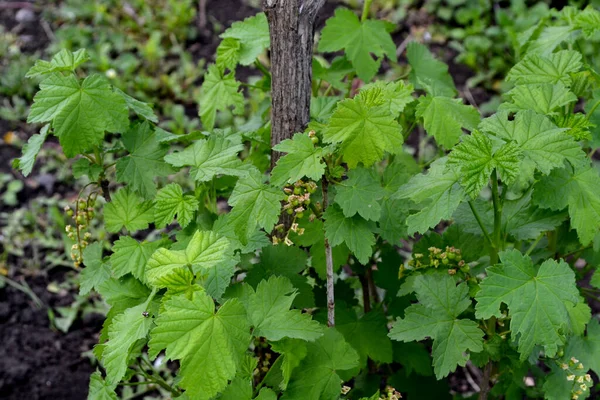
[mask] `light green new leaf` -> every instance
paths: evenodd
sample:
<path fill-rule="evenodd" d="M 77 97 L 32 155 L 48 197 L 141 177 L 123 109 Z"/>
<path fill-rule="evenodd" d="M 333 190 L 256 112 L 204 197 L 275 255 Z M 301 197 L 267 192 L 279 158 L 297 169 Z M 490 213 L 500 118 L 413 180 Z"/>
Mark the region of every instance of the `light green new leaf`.
<path fill-rule="evenodd" d="M 164 242 L 160 241 L 152 242 L 139 242 L 131 237 L 125 236 L 121 236 L 118 240 L 114 242 L 112 249 L 113 253 L 110 257 L 110 261 L 114 277 L 119 278 L 129 273 L 145 283 L 145 270 L 147 262 L 151 256 Z"/>
<path fill-rule="evenodd" d="M 345 217 L 344 214 L 337 204 L 332 204 L 326 210 L 323 216 L 325 220 L 324 226 L 325 228 L 325 236 L 328 240 L 331 246 L 336 246 L 344 242 L 353 253 L 361 264 L 367 264 L 372 254 L 372 247 L 375 243 L 375 237 L 373 233 L 375 229 L 375 224 L 356 215 L 350 218 Z"/>
<path fill-rule="evenodd" d="M 408 61 L 411 67 L 410 75 L 410 79 L 417 89 L 424 89 L 431 96 L 453 97 L 457 92 L 453 81 L 448 71 L 448 66 L 444 63 L 434 58 L 430 51 L 422 44 L 413 41 L 408 44 L 407 49 L 407 55 Z"/>
<path fill-rule="evenodd" d="M 377 362 L 388 363 L 392 363 L 392 344 L 388 336 L 387 319 L 381 310 L 372 310 L 358 319 L 354 310 L 345 310 L 340 308 L 336 308 L 336 329 L 343 334 L 347 342 L 359 353 L 361 361 L 361 365 L 366 365 L 367 357 Z"/>
<path fill-rule="evenodd" d="M 224 175 L 241 176 L 247 174 L 247 170 L 243 165 L 237 154 L 244 149 L 243 144 L 234 144 L 224 138 L 224 136 L 212 134 L 209 138 L 195 141 L 194 144 L 179 152 L 175 152 L 165 156 L 165 161 L 176 167 L 191 166 L 190 174 L 196 181 L 201 182 L 210 181 L 215 176 L 220 174 Z"/>
<path fill-rule="evenodd" d="M 440 221 L 449 219 L 460 204 L 465 199 L 466 194 L 460 183 L 461 176 L 457 172 L 446 167 L 448 159 L 444 157 L 432 163 L 427 174 L 420 174 L 415 176 L 406 184 L 400 187 L 393 197 L 399 199 L 410 199 L 420 207 L 420 211 L 407 217 L 408 234 L 423 233 L 437 225 Z"/>
<path fill-rule="evenodd" d="M 308 135 L 303 133 L 296 133 L 292 139 L 286 139 L 272 148 L 277 151 L 288 153 L 279 159 L 271 174 L 271 184 L 278 186 L 282 186 L 288 183 L 292 183 L 306 177 L 315 181 L 319 181 L 325 172 L 325 165 L 321 159 L 327 154 L 327 150 L 321 147 L 314 145 Z"/>
<path fill-rule="evenodd" d="M 66 156 L 73 157 L 78 154 L 84 153 L 101 144 L 106 131 L 115 133 L 125 131 L 129 125 L 129 115 L 126 103 L 123 97 L 113 91 L 109 83 L 100 75 L 90 75 L 81 83 L 72 75 L 63 76 L 59 73 L 53 73 L 40 83 L 40 90 L 35 96 L 28 118 L 28 123 L 52 122 L 53 133 L 57 136 Z"/>
<path fill-rule="evenodd" d="M 79 295 L 84 295 L 88 293 L 93 289 L 97 289 L 100 285 L 110 278 L 110 266 L 104 263 L 102 259 L 103 246 L 102 242 L 94 242 L 86 247 L 83 251 L 83 262 L 85 266 L 79 275 L 80 285 Z"/>
<path fill-rule="evenodd" d="M 307 355 L 300 363 L 292 375 L 287 388 L 281 399 L 286 400 L 336 400 L 340 397 L 341 385 L 341 379 L 337 372 L 356 368 L 359 364 L 359 357 L 355 350 L 346 342 L 341 334 L 333 328 L 329 328 L 321 338 L 314 342 L 307 342 Z"/>
<path fill-rule="evenodd" d="M 519 85 L 506 94 L 511 101 L 500 105 L 499 110 L 502 111 L 516 112 L 524 110 L 532 110 L 540 114 L 547 115 L 554 115 L 556 110 L 570 103 L 577 101 L 577 96 L 573 93 L 562 83 L 560 82 L 554 84 L 539 84 Z"/>
<path fill-rule="evenodd" d="M 527 49 L 527 54 L 538 54 L 548 56 L 563 42 L 571 43 L 576 39 L 577 35 L 572 26 L 546 26 L 539 36 L 534 41 L 530 43 Z"/>
<path fill-rule="evenodd" d="M 146 277 L 149 283 L 158 287 L 165 287 L 160 279 L 166 276 L 175 269 L 185 267 L 191 268 L 195 273 L 213 266 L 230 258 L 232 251 L 228 240 L 211 231 L 202 231 L 198 230 L 190 240 L 185 250 L 172 250 L 162 247 L 154 252 L 148 262 L 146 268 Z"/>
<path fill-rule="evenodd" d="M 240 53 L 242 45 L 239 39 L 231 38 L 224 38 L 221 42 L 217 48 L 216 53 L 216 64 L 222 72 L 226 70 L 224 69 L 234 70 L 238 63 L 240 58 Z"/>
<path fill-rule="evenodd" d="M 480 123 L 480 116 L 478 111 L 471 106 L 464 105 L 461 99 L 454 99 L 447 97 L 433 97 L 429 96 L 419 98 L 419 103 L 416 109 L 416 117 L 423 119 L 426 132 L 435 138 L 437 143 L 449 149 L 456 144 L 463 133 L 462 128 L 472 130 Z"/>
<path fill-rule="evenodd" d="M 378 202 L 383 196 L 385 192 L 378 178 L 372 170 L 360 167 L 348 172 L 348 179 L 341 182 L 336 186 L 336 191 L 335 202 L 340 205 L 345 217 L 352 217 L 357 213 L 365 219 L 377 221 L 380 217 L 381 213 L 381 207 Z"/>
<path fill-rule="evenodd" d="M 270 42 L 269 29 L 267 19 L 265 13 L 259 13 L 254 16 L 247 18 L 243 21 L 234 22 L 226 31 L 219 36 L 224 39 L 223 43 L 229 38 L 238 39 L 240 47 L 238 53 L 239 63 L 242 65 L 251 65 L 261 53 L 270 46 Z M 228 46 L 232 47 L 230 43 Z"/>
<path fill-rule="evenodd" d="M 590 4 L 584 10 L 580 12 L 575 16 L 573 25 L 581 30 L 586 38 L 590 39 L 597 35 L 600 30 L 600 12 L 594 6 Z"/>
<path fill-rule="evenodd" d="M 257 227 L 263 228 L 269 233 L 277 222 L 280 212 L 280 202 L 285 196 L 282 191 L 269 186 L 263 183 L 263 175 L 257 170 L 252 170 L 247 176 L 239 179 L 229 199 L 229 203 L 233 208 L 229 214 L 229 223 L 233 225 L 236 234 L 243 245 L 247 244 L 254 233 Z"/>
<path fill-rule="evenodd" d="M 139 339 L 145 339 L 153 323 L 153 318 L 143 316 L 147 306 L 145 303 L 127 310 L 122 314 L 115 317 L 109 329 L 109 339 L 104 348 L 102 355 L 102 361 L 107 373 L 106 381 L 112 384 L 117 384 L 123 377 L 127 369 L 127 363 L 129 356 L 129 352 L 134 343 Z"/>
<path fill-rule="evenodd" d="M 394 62 L 396 61 L 396 48 L 390 35 L 386 30 L 385 22 L 376 20 L 368 20 L 361 22 L 351 10 L 344 8 L 337 8 L 334 16 L 328 19 L 322 31 L 318 47 L 319 52 L 335 52 L 343 49 L 347 57 L 355 68 L 360 79 L 366 82 L 370 81 L 377 73 L 384 55 Z"/>
<path fill-rule="evenodd" d="M 252 293 L 248 298 L 246 306 L 249 321 L 254 328 L 254 336 L 276 341 L 287 337 L 313 341 L 323 335 L 325 329 L 317 322 L 312 320 L 310 315 L 302 313 L 301 310 L 289 310 L 297 293 L 290 280 L 282 276 L 273 276 L 267 280 L 262 280 L 258 285 L 255 292 L 251 289 Z"/>
<path fill-rule="evenodd" d="M 244 105 L 244 99 L 243 95 L 239 90 L 240 83 L 236 80 L 233 72 L 225 75 L 215 64 L 208 67 L 208 71 L 204 77 L 204 81 L 200 90 L 200 116 L 203 124 L 206 129 L 212 131 L 215 123 L 217 111 L 227 110 L 228 108 L 233 107 L 233 113 L 238 114 L 243 113 Z"/>
<path fill-rule="evenodd" d="M 466 319 L 458 319 L 458 316 L 470 306 L 471 301 L 468 295 L 469 289 L 465 282 L 457 286 L 453 278 L 446 274 L 434 274 L 432 275 L 418 275 L 414 280 L 414 289 L 420 304 L 413 304 L 406 309 L 404 319 L 398 319 L 389 334 L 392 339 L 407 342 L 424 339 L 430 336 L 433 340 L 433 364 L 436 377 L 441 379 L 456 369 L 457 365 L 464 366 L 469 359 L 468 351 L 479 352 L 483 350 L 483 332 L 474 321 Z"/>
<path fill-rule="evenodd" d="M 160 144 L 152 128 L 148 122 L 143 123 L 135 125 L 122 135 L 122 140 L 123 144 L 129 153 L 127 156 L 119 158 L 116 165 L 116 173 L 117 181 L 127 183 L 145 199 L 153 197 L 156 193 L 155 177 L 166 176 L 174 172 L 163 159 L 168 150 L 168 146 Z"/>
<path fill-rule="evenodd" d="M 584 154 L 579 144 L 562 129 L 557 127 L 546 117 L 529 110 L 518 112 L 515 118 L 511 121 L 507 112 L 500 112 L 482 121 L 480 127 L 482 131 L 489 132 L 507 142 L 516 142 L 523 155 L 520 176 L 527 172 L 527 176 L 522 178 L 523 181 L 530 181 L 533 177 L 533 172 L 536 168 L 547 175 L 555 168 L 563 166 L 565 159 L 571 163 L 576 163 L 583 158 Z"/>
<path fill-rule="evenodd" d="M 520 150 L 514 142 L 508 142 L 500 147 L 493 152 L 491 140 L 485 134 L 475 131 L 469 136 L 465 136 L 460 144 L 454 147 L 448 158 L 448 165 L 456 169 L 462 176 L 461 182 L 465 189 L 466 193 L 474 199 L 478 196 L 484 186 L 488 184 L 492 170 L 497 169 L 501 179 L 507 184 L 511 184 L 516 177 L 519 170 L 520 156 Z"/>
<path fill-rule="evenodd" d="M 508 307 L 511 318 L 511 337 L 513 342 L 517 342 L 521 360 L 527 359 L 536 345 L 543 346 L 548 357 L 553 357 L 560 346 L 565 344 L 565 336 L 570 330 L 569 309 L 573 309 L 579 298 L 579 293 L 575 284 L 575 276 L 570 266 L 563 261 L 547 260 L 537 269 L 530 258 L 521 254 L 518 250 L 509 250 L 500 253 L 501 265 L 491 267 L 486 270 L 487 276 L 480 285 L 481 289 L 476 296 L 476 318 L 487 319 L 493 316 L 500 317 L 501 313 L 500 306 L 504 302 Z"/>
<path fill-rule="evenodd" d="M 325 143 L 341 143 L 343 158 L 350 168 L 354 168 L 361 162 L 367 167 L 381 160 L 385 151 L 395 154 L 402 151 L 403 137 L 401 128 L 392 115 L 380 88 L 374 88 L 362 91 L 354 98 L 340 101 L 323 135 Z"/>
<path fill-rule="evenodd" d="M 123 226 L 131 233 L 139 230 L 148 228 L 149 223 L 154 220 L 154 213 L 152 201 L 143 201 L 133 192 L 127 188 L 120 188 L 112 197 L 112 201 L 104 206 L 105 226 L 108 232 L 118 232 Z"/>
<path fill-rule="evenodd" d="M 160 190 L 156 196 L 155 201 L 155 223 L 157 228 L 161 228 L 171 223 L 177 214 L 177 221 L 183 229 L 191 222 L 195 212 L 198 208 L 199 204 L 197 199 L 192 195 L 184 195 L 181 186 L 176 183 L 171 183 Z"/>
<path fill-rule="evenodd" d="M 91 375 L 87 400 L 118 400 L 117 396 L 115 392 L 116 384 L 114 385 L 107 383 L 102 377 L 101 373 L 98 370 Z"/>
<path fill-rule="evenodd" d="M 597 170 L 586 161 L 561 169 L 556 169 L 548 176 L 543 177 L 534 187 L 533 202 L 543 208 L 549 208 L 553 210 L 561 210 L 568 207 L 571 225 L 577 232 L 580 242 L 584 245 L 588 245 L 600 229 L 600 177 Z"/>
<path fill-rule="evenodd" d="M 395 117 L 399 115 L 409 103 L 413 102 L 415 99 L 412 95 L 414 89 L 411 84 L 406 84 L 401 80 L 393 82 L 378 81 L 366 85 L 361 88 L 361 91 L 365 90 L 378 89 L 380 90 L 385 103 L 389 108 L 390 114 Z"/>
<path fill-rule="evenodd" d="M 46 139 L 49 132 L 50 125 L 46 125 L 41 129 L 39 134 L 35 134 L 30 137 L 28 141 L 23 147 L 22 152 L 22 156 L 13 162 L 13 167 L 20 169 L 26 178 L 31 172 L 35 163 L 36 158 L 42 146 Z"/>
<path fill-rule="evenodd" d="M 555 84 L 559 82 L 569 87 L 572 81 L 570 74 L 579 71 L 582 66 L 582 56 L 580 52 L 571 50 L 564 50 L 552 54 L 546 57 L 534 54 L 527 57 L 518 63 L 512 68 L 507 76 L 507 81 L 514 81 L 517 85 L 528 84 Z"/>
<path fill-rule="evenodd" d="M 74 53 L 66 49 L 63 49 L 54 56 L 50 62 L 42 60 L 37 60 L 24 77 L 29 78 L 40 75 L 63 71 L 73 71 L 80 65 L 89 60 L 89 56 L 85 49 L 81 49 L 74 52 Z"/>
<path fill-rule="evenodd" d="M 191 300 L 184 295 L 173 296 L 164 303 L 164 310 L 156 320 L 156 327 L 152 330 L 149 344 L 151 357 L 155 357 L 161 350 L 166 349 L 166 358 L 173 360 L 181 360 L 180 377 L 179 385 L 184 388 L 189 396 L 195 399 L 208 400 L 224 389 L 229 380 L 233 379 L 250 342 L 250 328 L 243 305 L 236 299 L 225 302 L 216 313 L 214 301 L 204 292 L 194 292 Z"/>

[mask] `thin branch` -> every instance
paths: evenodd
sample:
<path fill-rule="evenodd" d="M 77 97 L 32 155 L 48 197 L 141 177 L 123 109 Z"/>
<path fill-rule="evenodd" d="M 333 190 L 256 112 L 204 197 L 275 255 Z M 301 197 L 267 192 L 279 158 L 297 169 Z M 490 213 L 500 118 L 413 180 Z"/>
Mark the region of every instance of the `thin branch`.
<path fill-rule="evenodd" d="M 327 237 L 325 237 L 324 244 L 325 249 L 326 265 L 327 287 L 328 324 L 329 328 L 335 326 L 335 303 L 334 290 L 333 259 L 332 250 Z M 328 182 L 325 176 L 322 180 L 323 204 L 323 210 L 326 210 L 328 203 Z"/>

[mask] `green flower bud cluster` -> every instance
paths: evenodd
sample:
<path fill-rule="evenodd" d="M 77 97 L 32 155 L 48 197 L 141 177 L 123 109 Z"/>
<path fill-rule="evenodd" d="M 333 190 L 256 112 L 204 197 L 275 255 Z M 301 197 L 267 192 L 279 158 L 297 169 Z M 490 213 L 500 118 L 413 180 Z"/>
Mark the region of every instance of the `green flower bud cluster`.
<path fill-rule="evenodd" d="M 83 251 L 89 244 L 91 237 L 91 233 L 86 231 L 89 227 L 90 222 L 95 216 L 95 199 L 90 196 L 87 200 L 79 199 L 74 212 L 70 206 L 65 206 L 64 209 L 66 215 L 74 220 L 75 224 L 73 225 L 69 224 L 65 228 L 68 237 L 77 243 L 72 245 L 70 255 L 76 269 L 77 267 L 78 269 L 83 261 Z"/>
<path fill-rule="evenodd" d="M 450 275 L 455 275 L 459 271 L 464 273 L 468 273 L 470 269 L 462 257 L 461 250 L 451 246 L 447 246 L 445 250 L 435 247 L 428 248 L 428 254 L 417 253 L 413 254 L 413 258 L 407 264 L 414 269 L 432 268 L 447 268 Z"/>

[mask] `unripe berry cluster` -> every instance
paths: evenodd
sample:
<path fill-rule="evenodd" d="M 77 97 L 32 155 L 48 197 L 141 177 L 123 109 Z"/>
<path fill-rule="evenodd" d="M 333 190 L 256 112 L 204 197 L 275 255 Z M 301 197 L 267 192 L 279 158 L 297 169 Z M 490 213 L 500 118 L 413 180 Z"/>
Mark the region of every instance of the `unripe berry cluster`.
<path fill-rule="evenodd" d="M 95 204 L 95 199 L 91 195 L 87 200 L 79 199 L 76 204 L 75 211 L 72 210 L 70 206 L 65 206 L 64 209 L 66 215 L 74 220 L 75 224 L 73 225 L 69 224 L 65 228 L 68 237 L 76 243 L 71 246 L 71 258 L 76 268 L 80 267 L 80 266 L 83 261 L 83 251 L 88 245 L 91 238 L 91 233 L 86 231 L 89 227 L 90 222 L 95 216 L 95 212 L 94 208 Z"/>
<path fill-rule="evenodd" d="M 296 218 L 300 219 L 304 217 L 306 211 L 309 207 L 311 203 L 310 195 L 316 191 L 317 187 L 316 183 L 312 181 L 304 182 L 300 180 L 283 189 L 286 194 L 285 202 L 283 209 L 290 215 L 294 214 Z"/>

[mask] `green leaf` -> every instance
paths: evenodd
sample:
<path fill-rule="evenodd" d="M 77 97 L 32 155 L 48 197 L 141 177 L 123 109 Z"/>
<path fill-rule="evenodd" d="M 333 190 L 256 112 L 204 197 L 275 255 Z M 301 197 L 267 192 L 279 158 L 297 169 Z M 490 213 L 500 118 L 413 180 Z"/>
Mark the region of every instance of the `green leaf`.
<path fill-rule="evenodd" d="M 500 105 L 499 111 L 517 112 L 523 110 L 532 110 L 540 114 L 548 115 L 552 115 L 556 114 L 556 110 L 570 103 L 577 101 L 577 96 L 570 91 L 563 83 L 559 82 L 555 84 L 539 84 L 519 85 L 506 94 L 511 101 Z"/>
<path fill-rule="evenodd" d="M 398 319 L 394 325 L 389 335 L 392 339 L 407 342 L 424 339 L 430 336 L 433 340 L 433 364 L 436 377 L 441 379 L 456 369 L 457 365 L 464 366 L 469 359 L 467 351 L 478 352 L 483 350 L 483 333 L 475 321 L 457 318 L 472 304 L 468 294 L 469 289 L 465 282 L 456 286 L 454 279 L 450 275 L 443 274 L 419 275 L 414 279 L 414 288 L 420 304 L 413 304 L 406 309 L 404 319 Z"/>
<path fill-rule="evenodd" d="M 239 264 L 239 257 L 233 257 L 208 268 L 201 270 L 198 277 L 198 283 L 201 284 L 209 295 L 219 301 L 221 300 L 222 296 L 229 285 L 234 274 L 236 265 Z"/>
<path fill-rule="evenodd" d="M 143 201 L 133 192 L 127 188 L 120 188 L 112 197 L 112 201 L 104 206 L 105 226 L 108 232 L 118 232 L 123 226 L 131 233 L 139 230 L 148 228 L 148 226 L 154 219 L 154 213 L 152 201 Z"/>
<path fill-rule="evenodd" d="M 517 85 L 528 84 L 555 84 L 559 82 L 569 87 L 572 81 L 570 74 L 579 71 L 582 66 L 582 55 L 578 51 L 568 50 L 564 50 L 551 54 L 546 57 L 538 55 L 530 55 L 515 65 L 510 71 L 506 79 L 509 81 L 514 81 Z"/>
<path fill-rule="evenodd" d="M 399 115 L 404 110 L 407 105 L 415 100 L 412 95 L 414 89 L 412 85 L 406 84 L 401 80 L 393 82 L 377 81 L 373 83 L 363 86 L 361 90 L 379 89 L 387 106 L 391 115 L 395 117 Z"/>
<path fill-rule="evenodd" d="M 212 131 L 215 125 L 216 115 L 217 111 L 223 111 L 233 107 L 233 113 L 238 114 L 243 113 L 244 105 L 244 99 L 243 95 L 239 90 L 240 83 L 236 80 L 233 72 L 225 75 L 215 64 L 209 66 L 200 90 L 200 116 L 203 124 L 206 129 Z"/>
<path fill-rule="evenodd" d="M 365 220 L 357 215 L 351 218 L 346 218 L 338 205 L 332 204 L 326 210 L 323 216 L 325 220 L 325 236 L 328 240 L 331 246 L 336 246 L 344 242 L 353 253 L 361 264 L 367 264 L 372 254 L 372 247 L 375 243 L 375 238 L 373 232 L 375 227 L 373 223 Z"/>
<path fill-rule="evenodd" d="M 234 70 L 238 63 L 239 62 L 242 45 L 239 39 L 233 38 L 224 38 L 221 42 L 217 48 L 216 53 L 216 64 L 221 71 L 225 71 L 225 69 Z"/>
<path fill-rule="evenodd" d="M 271 187 L 263 183 L 263 175 L 257 170 L 252 170 L 247 176 L 239 179 L 229 199 L 229 203 L 233 208 L 229 215 L 229 223 L 233 225 L 236 234 L 243 245 L 247 244 L 258 226 L 269 233 L 276 223 L 277 223 L 280 211 L 280 201 L 284 199 L 284 195 L 283 191 Z"/>
<path fill-rule="evenodd" d="M 543 208 L 548 208 L 554 210 L 561 210 L 568 207 L 571 225 L 577 232 L 580 242 L 584 245 L 588 245 L 594 238 L 600 227 L 600 177 L 597 170 L 584 161 L 563 169 L 554 169 L 549 176 L 543 177 L 534 187 L 533 202 Z"/>
<path fill-rule="evenodd" d="M 359 21 L 358 17 L 351 10 L 344 8 L 337 8 L 334 16 L 328 19 L 322 31 L 318 47 L 319 52 L 335 52 L 343 49 L 347 57 L 351 62 L 356 70 L 359 78 L 366 82 L 371 80 L 377 73 L 384 55 L 394 62 L 396 61 L 396 47 L 383 21 L 373 20 Z"/>
<path fill-rule="evenodd" d="M 114 385 L 107 383 L 102 377 L 101 373 L 98 370 L 91 375 L 90 379 L 89 390 L 87 400 L 118 400 L 117 396 L 115 392 L 116 384 Z"/>
<path fill-rule="evenodd" d="M 161 145 L 148 122 L 143 123 L 135 125 L 122 135 L 122 142 L 130 155 L 117 159 L 116 170 L 117 181 L 127 183 L 144 198 L 150 198 L 156 195 L 156 190 L 155 177 L 167 176 L 174 171 L 162 160 L 168 150 L 168 146 Z"/>
<path fill-rule="evenodd" d="M 28 123 L 52 122 L 53 133 L 59 137 L 60 143 L 67 157 L 71 157 L 88 151 L 102 143 L 105 131 L 112 132 L 123 132 L 129 127 L 129 121 L 126 101 L 119 95 L 112 91 L 110 84 L 100 75 L 90 75 L 81 83 L 72 75 L 63 76 L 59 72 L 50 75 L 40 83 L 40 90 L 35 96 L 28 118 Z"/>
<path fill-rule="evenodd" d="M 515 118 L 511 121 L 507 112 L 500 112 L 482 121 L 480 129 L 490 133 L 507 142 L 515 142 L 524 155 L 520 168 L 520 176 L 527 172 L 526 177 L 520 178 L 527 182 L 533 179 L 533 172 L 536 168 L 546 175 L 550 173 L 552 169 L 563 166 L 565 160 L 575 164 L 585 155 L 579 145 L 566 133 L 564 129 L 558 128 L 546 117 L 529 110 L 518 112 Z"/>
<path fill-rule="evenodd" d="M 254 336 L 276 341 L 285 338 L 295 338 L 312 341 L 322 336 L 324 331 L 323 327 L 317 322 L 312 320 L 310 314 L 304 314 L 299 310 L 290 310 L 293 301 L 298 293 L 287 278 L 273 276 L 267 280 L 263 280 L 257 285 L 256 292 L 252 291 L 246 305 L 249 321 L 254 327 Z"/>
<path fill-rule="evenodd" d="M 66 49 L 63 49 L 54 56 L 50 62 L 42 60 L 36 60 L 35 65 L 29 70 L 25 76 L 27 78 L 35 77 L 35 76 L 64 71 L 73 71 L 80 65 L 89 60 L 89 56 L 85 49 L 81 49 L 74 52 L 74 53 Z"/>
<path fill-rule="evenodd" d="M 378 201 L 384 196 L 385 192 L 380 183 L 378 178 L 373 171 L 368 169 L 359 167 L 348 172 L 348 179 L 341 182 L 336 186 L 336 191 L 335 202 L 340 205 L 345 217 L 352 217 L 357 213 L 365 219 L 377 221 L 380 217 L 381 213 L 381 208 Z"/>
<path fill-rule="evenodd" d="M 226 31 L 219 36 L 224 39 L 223 43 L 229 38 L 238 39 L 240 46 L 238 56 L 240 65 L 251 65 L 263 51 L 269 47 L 270 43 L 269 29 L 267 19 L 265 13 L 259 13 L 254 16 L 247 18 L 243 21 L 234 22 Z M 230 43 L 228 46 L 232 47 Z"/>
<path fill-rule="evenodd" d="M 103 242 L 94 242 L 86 247 L 83 251 L 83 262 L 85 267 L 81 272 L 79 276 L 80 282 L 80 286 L 79 295 L 84 295 L 88 293 L 93 289 L 97 290 L 100 285 L 110 278 L 110 266 L 104 263 L 102 258 L 103 248 Z"/>
<path fill-rule="evenodd" d="M 457 92 L 453 81 L 448 71 L 448 66 L 444 63 L 434 58 L 430 51 L 423 45 L 413 41 L 408 44 L 407 49 L 407 57 L 411 68 L 409 80 L 415 85 L 415 88 L 426 90 L 429 95 L 434 96 L 453 97 Z"/>
<path fill-rule="evenodd" d="M 286 139 L 272 148 L 277 151 L 288 153 L 280 158 L 272 172 L 271 179 L 272 184 L 278 186 L 282 186 L 288 183 L 292 183 L 306 177 L 315 181 L 319 181 L 325 172 L 325 165 L 321 159 L 327 154 L 327 150 L 313 144 L 308 134 L 296 133 L 292 139 Z"/>
<path fill-rule="evenodd" d="M 513 342 L 517 342 L 521 360 L 527 359 L 536 345 L 544 346 L 547 357 L 553 357 L 565 341 L 565 333 L 569 333 L 569 309 L 573 308 L 578 301 L 579 293 L 575 284 L 575 276 L 569 265 L 563 261 L 547 260 L 538 268 L 534 267 L 530 258 L 521 254 L 517 249 L 500 252 L 501 265 L 491 267 L 487 269 L 487 276 L 480 285 L 481 289 L 476 296 L 476 318 L 487 319 L 493 316 L 501 317 L 500 303 L 507 304 L 511 318 L 511 337 Z"/>
<path fill-rule="evenodd" d="M 179 152 L 175 152 L 165 156 L 164 160 L 175 167 L 192 166 L 190 174 L 197 182 L 203 182 L 212 180 L 215 176 L 219 175 L 244 176 L 247 172 L 237 154 L 245 149 L 243 144 L 234 144 L 219 135 L 211 135 L 208 139 L 195 141 L 194 144 Z"/>
<path fill-rule="evenodd" d="M 480 118 L 479 112 L 471 106 L 464 105 L 461 99 L 454 99 L 447 97 L 433 97 L 429 96 L 419 98 L 419 103 L 416 109 L 416 118 L 423 118 L 425 131 L 435 138 L 437 143 L 449 149 L 456 144 L 463 133 L 462 128 L 472 130 L 479 124 Z"/>
<path fill-rule="evenodd" d="M 156 124 L 159 122 L 158 118 L 155 114 L 152 108 L 151 104 L 140 101 L 128 95 L 119 89 L 114 87 L 114 91 L 122 96 L 125 100 L 129 109 L 135 112 L 139 116 L 143 118 Z"/>
<path fill-rule="evenodd" d="M 271 346 L 272 350 L 280 354 L 283 360 L 281 366 L 283 377 L 283 381 L 281 385 L 282 390 L 286 388 L 294 370 L 307 355 L 307 344 L 305 341 L 298 339 L 292 339 L 286 338 L 276 342 L 271 342 Z"/>
<path fill-rule="evenodd" d="M 183 191 L 180 185 L 176 183 L 171 183 L 160 190 L 156 196 L 155 201 L 155 212 L 154 214 L 156 227 L 161 228 L 171 223 L 177 214 L 177 221 L 182 228 L 185 228 L 192 220 L 195 212 L 199 206 L 198 200 L 192 195 L 183 195 Z"/>
<path fill-rule="evenodd" d="M 437 225 L 440 221 L 449 219 L 467 195 L 459 182 L 461 177 L 457 172 L 446 168 L 448 159 L 444 157 L 432 163 L 427 174 L 420 174 L 415 176 L 406 184 L 400 187 L 394 197 L 398 199 L 410 199 L 421 207 L 418 212 L 407 217 L 408 234 L 423 233 Z"/>
<path fill-rule="evenodd" d="M 246 245 L 242 244 L 235 232 L 235 228 L 229 221 L 229 214 L 221 214 L 217 219 L 213 225 L 213 231 L 226 238 L 230 241 L 232 249 L 240 250 L 241 254 L 245 254 L 252 253 L 259 249 L 263 248 L 272 244 L 270 240 L 265 233 L 257 228 L 251 233 Z"/>
<path fill-rule="evenodd" d="M 564 42 L 572 43 L 576 37 L 576 34 L 571 26 L 546 26 L 537 39 L 530 43 L 527 49 L 527 54 L 538 54 L 548 56 L 555 50 L 557 46 Z"/>
<path fill-rule="evenodd" d="M 112 249 L 113 253 L 110 257 L 110 261 L 114 277 L 119 278 L 129 273 L 145 283 L 145 270 L 147 262 L 150 258 L 154 251 L 165 243 L 161 241 L 151 242 L 139 242 L 131 237 L 125 236 L 121 236 L 118 240 L 114 242 Z"/>
<path fill-rule="evenodd" d="M 592 319 L 587 327 L 587 334 L 585 337 L 579 336 L 572 336 L 565 350 L 565 353 L 578 359 L 583 364 L 586 369 L 592 369 L 596 374 L 600 374 L 600 322 L 596 319 Z"/>
<path fill-rule="evenodd" d="M 162 247 L 157 250 L 153 253 L 146 266 L 146 277 L 149 283 L 157 287 L 164 287 L 164 283 L 160 279 L 165 277 L 175 269 L 184 267 L 191 268 L 194 273 L 211 267 L 230 258 L 231 256 L 231 250 L 229 241 L 225 238 L 220 236 L 214 232 L 197 230 L 189 242 L 185 250 L 172 250 Z"/>
<path fill-rule="evenodd" d="M 50 125 L 45 125 L 40 131 L 40 133 L 32 135 L 22 149 L 22 156 L 14 161 L 13 162 L 13 168 L 17 168 L 21 170 L 24 176 L 27 177 L 31 172 L 35 163 L 37 155 L 46 139 L 49 132 Z"/>
<path fill-rule="evenodd" d="M 103 167 L 95 163 L 92 164 L 87 158 L 79 158 L 72 166 L 72 170 L 74 178 L 79 178 L 83 176 L 87 176 L 91 182 L 97 182 L 100 176 L 104 171 Z"/>
<path fill-rule="evenodd" d="M 290 380 L 288 386 L 281 399 L 286 400 L 336 400 L 340 397 L 341 385 L 341 379 L 338 372 L 356 368 L 359 364 L 359 357 L 355 350 L 346 342 L 341 334 L 333 328 L 329 328 L 321 338 L 314 342 L 307 342 L 307 354 L 294 371 Z"/>
<path fill-rule="evenodd" d="M 140 304 L 115 317 L 109 329 L 109 340 L 106 344 L 102 356 L 102 361 L 107 373 L 106 381 L 116 385 L 123 377 L 127 369 L 127 363 L 129 356 L 129 352 L 135 342 L 139 339 L 145 339 L 153 323 L 153 319 L 142 314 L 146 311 L 147 304 Z"/>
<path fill-rule="evenodd" d="M 166 358 L 173 360 L 180 360 L 180 379 L 179 385 L 185 389 L 187 394 L 196 399 L 210 399 L 225 388 L 229 380 L 233 379 L 250 342 L 251 337 L 244 307 L 237 299 L 230 300 L 223 304 L 216 313 L 214 301 L 204 292 L 195 292 L 190 300 L 183 295 L 174 296 L 165 302 L 163 311 L 156 320 L 156 327 L 152 330 L 149 344 L 151 357 L 155 357 L 161 350 L 166 349 Z"/>
<path fill-rule="evenodd" d="M 353 310 L 345 310 L 340 307 L 336 308 L 336 329 L 343 334 L 347 342 L 359 353 L 361 361 L 361 365 L 366 365 L 367 357 L 377 362 L 388 363 L 392 363 L 392 344 L 388 336 L 387 319 L 381 310 L 374 310 L 367 313 L 359 319 Z"/>
<path fill-rule="evenodd" d="M 458 173 L 462 173 L 462 178 L 461 182 L 466 192 L 473 200 L 477 197 L 484 186 L 488 184 L 492 170 L 497 170 L 503 182 L 510 184 L 514 181 L 519 171 L 520 153 L 519 147 L 513 142 L 508 142 L 493 152 L 491 140 L 484 134 L 474 131 L 470 136 L 464 136 L 460 144 L 454 147 L 448 158 L 448 165 L 456 169 Z"/>
<path fill-rule="evenodd" d="M 574 19 L 574 26 L 581 29 L 586 39 L 591 39 L 597 35 L 600 31 L 600 11 L 594 8 L 594 6 L 590 4 L 582 11 L 577 14 Z"/>
<path fill-rule="evenodd" d="M 344 160 L 350 168 L 354 168 L 361 162 L 367 167 L 381 160 L 385 151 L 396 154 L 402 150 L 403 137 L 401 128 L 391 114 L 380 89 L 376 88 L 362 91 L 354 98 L 340 101 L 323 135 L 325 143 L 341 143 L 341 149 Z"/>
<path fill-rule="evenodd" d="M 561 224 L 567 217 L 567 212 L 558 213 L 553 211 L 541 209 L 531 204 L 531 195 L 530 193 L 515 200 L 505 200 L 503 207 L 502 221 L 503 225 L 503 231 L 506 232 L 517 240 L 532 240 L 537 238 L 540 233 L 553 230 Z M 490 219 L 490 232 L 493 228 L 493 216 Z M 479 231 L 479 226 L 476 227 Z"/>

